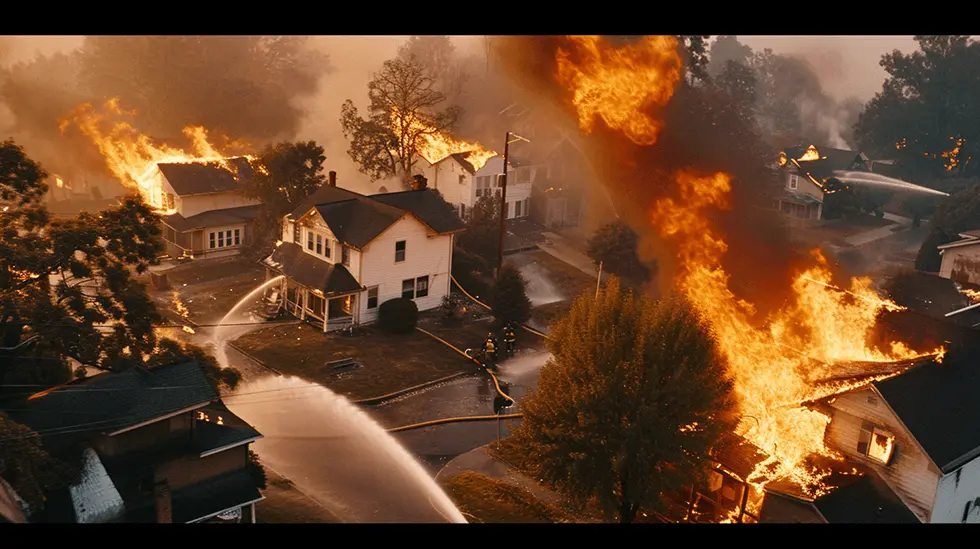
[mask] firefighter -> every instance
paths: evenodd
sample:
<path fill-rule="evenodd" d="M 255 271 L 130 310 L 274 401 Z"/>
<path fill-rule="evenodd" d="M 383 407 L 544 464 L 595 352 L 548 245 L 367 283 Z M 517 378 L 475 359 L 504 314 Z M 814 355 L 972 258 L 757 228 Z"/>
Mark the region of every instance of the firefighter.
<path fill-rule="evenodd" d="M 497 341 L 492 333 L 488 333 L 488 335 L 483 348 L 484 352 L 488 358 L 495 361 L 497 357 L 498 347 Z"/>
<path fill-rule="evenodd" d="M 516 341 L 516 337 L 515 330 L 512 323 L 508 323 L 504 331 L 504 340 L 507 352 L 512 354 L 515 350 Z"/>

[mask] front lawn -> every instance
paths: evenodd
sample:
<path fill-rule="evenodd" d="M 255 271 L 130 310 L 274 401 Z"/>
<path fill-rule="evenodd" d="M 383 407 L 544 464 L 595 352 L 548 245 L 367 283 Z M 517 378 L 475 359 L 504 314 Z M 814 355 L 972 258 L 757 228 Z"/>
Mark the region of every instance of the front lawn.
<path fill-rule="evenodd" d="M 565 514 L 538 500 L 520 488 L 498 479 L 494 479 L 471 471 L 464 471 L 444 484 L 444 489 L 469 522 L 488 523 L 552 523 L 565 522 L 567 518 Z"/>
<path fill-rule="evenodd" d="M 325 334 L 307 324 L 273 326 L 248 333 L 233 341 L 233 345 L 267 365 L 287 375 L 293 375 L 322 385 L 353 400 L 377 397 L 459 373 L 477 371 L 472 363 L 441 343 L 420 332 L 398 335 L 389 334 L 374 326 L 364 326 L 359 337 L 347 337 L 335 332 Z M 357 369 L 338 372 L 326 366 L 327 362 L 350 357 L 361 366 Z"/>
<path fill-rule="evenodd" d="M 165 271 L 171 288 L 167 290 L 155 290 L 150 293 L 160 310 L 176 321 L 179 317 L 173 294 L 175 292 L 189 313 L 187 318 L 198 324 L 212 324 L 218 322 L 246 295 L 265 281 L 265 269 L 254 262 L 237 257 L 193 261 Z"/>

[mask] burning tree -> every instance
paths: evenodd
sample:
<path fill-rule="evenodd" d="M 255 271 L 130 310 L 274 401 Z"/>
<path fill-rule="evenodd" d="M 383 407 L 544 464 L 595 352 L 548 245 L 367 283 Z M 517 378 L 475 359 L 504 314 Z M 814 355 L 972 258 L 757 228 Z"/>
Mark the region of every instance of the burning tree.
<path fill-rule="evenodd" d="M 590 291 L 577 299 L 569 313 L 552 328 L 552 357 L 542 370 L 536 389 L 521 401 L 523 417 L 520 426 L 503 442 L 502 451 L 522 455 L 521 464 L 584 505 L 594 500 L 607 515 L 625 523 L 633 522 L 640 510 L 655 511 L 662 507 L 661 497 L 699 479 L 710 458 L 710 450 L 730 427 L 724 422 L 731 405 L 731 384 L 725 369 L 725 361 L 705 319 L 681 301 L 661 301 L 622 292 L 618 280 L 613 276 L 596 298 Z"/>
<path fill-rule="evenodd" d="M 341 123 L 344 135 L 350 142 L 349 154 L 363 172 L 375 180 L 397 176 L 402 177 L 406 185 L 412 174 L 417 157 L 426 145 L 426 136 L 437 136 L 447 131 L 455 124 L 458 114 L 453 106 L 441 111 L 437 108 L 446 100 L 446 96 L 433 88 L 435 82 L 425 67 L 416 58 L 403 59 L 397 58 L 385 62 L 382 69 L 368 85 L 369 105 L 367 119 L 361 118 L 352 100 L 347 100 L 342 108 Z"/>

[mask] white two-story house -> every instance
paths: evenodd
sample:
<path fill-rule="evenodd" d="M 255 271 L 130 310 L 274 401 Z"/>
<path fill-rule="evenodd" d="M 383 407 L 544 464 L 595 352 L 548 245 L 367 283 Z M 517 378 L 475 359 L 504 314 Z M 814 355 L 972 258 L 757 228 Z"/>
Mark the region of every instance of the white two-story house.
<path fill-rule="evenodd" d="M 465 220 L 470 210 L 480 197 L 487 196 L 500 196 L 500 177 L 503 172 L 503 158 L 499 155 L 490 158 L 478 170 L 468 159 L 471 153 L 455 153 L 431 164 L 421 157 L 417 164 L 428 181 L 428 185 L 439 192 L 445 200 L 455 207 L 459 216 Z M 506 219 L 524 218 L 529 216 L 532 177 L 531 168 L 510 157 L 508 169 L 508 180 L 506 202 Z"/>
<path fill-rule="evenodd" d="M 252 176 L 252 166 L 245 157 L 226 159 L 227 168 L 217 163 L 163 163 L 156 166 L 154 177 L 159 194 L 159 201 L 150 205 L 162 211 L 163 237 L 168 255 L 175 258 L 212 258 L 238 254 L 251 235 L 251 224 L 258 215 L 261 202 L 246 198 L 241 193 L 242 183 Z"/>
<path fill-rule="evenodd" d="M 762 514 L 782 518 L 776 522 L 872 522 L 888 507 L 887 500 L 900 502 L 920 523 L 980 523 L 980 430 L 972 413 L 980 387 L 977 349 L 963 349 L 949 353 L 941 363 L 924 362 L 904 374 L 826 399 L 818 407 L 832 418 L 826 430 L 826 446 L 844 455 L 849 463 L 865 471 L 870 482 L 862 488 L 834 492 L 815 501 L 794 497 L 767 497 Z"/>
<path fill-rule="evenodd" d="M 302 204 L 284 218 L 282 240 L 266 261 L 270 276 L 274 273 L 284 275 L 280 290 L 287 311 L 298 318 L 313 322 L 326 331 L 343 328 L 351 324 L 365 324 L 377 320 L 380 305 L 390 299 L 405 298 L 414 300 L 420 311 L 436 308 L 450 291 L 452 257 L 455 235 L 465 227 L 458 216 L 444 200 L 428 189 L 378 194 L 367 196 L 337 187 L 335 173 L 331 172 L 328 181 Z"/>

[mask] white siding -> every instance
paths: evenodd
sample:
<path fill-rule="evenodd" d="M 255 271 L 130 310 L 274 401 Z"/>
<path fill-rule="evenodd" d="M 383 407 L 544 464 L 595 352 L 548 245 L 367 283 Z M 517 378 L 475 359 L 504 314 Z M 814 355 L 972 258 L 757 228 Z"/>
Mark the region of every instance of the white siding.
<path fill-rule="evenodd" d="M 239 250 L 245 243 L 245 224 L 236 224 L 227 226 L 215 227 L 211 227 L 204 229 L 204 250 L 208 256 L 214 257 L 213 253 L 226 252 L 232 250 Z M 235 231 L 238 231 L 239 240 L 239 244 L 234 244 Z M 227 238 L 229 230 L 231 233 L 231 239 Z M 214 235 L 213 244 L 212 243 L 212 235 Z"/>
<path fill-rule="evenodd" d="M 980 478 L 980 457 L 965 464 L 959 471 L 944 476 L 940 479 L 931 521 L 935 523 L 959 523 L 964 522 L 964 513 L 967 512 L 966 523 L 980 523 Z"/>
<path fill-rule="evenodd" d="M 296 243 L 302 247 L 304 252 L 328 263 L 340 263 L 340 246 L 337 241 L 337 237 L 332 232 L 326 224 L 318 212 L 314 211 L 313 213 L 302 218 L 298 222 L 301 227 L 300 241 Z M 315 241 L 315 235 L 319 235 L 325 239 L 323 243 L 324 248 L 329 245 L 330 247 L 330 257 L 326 257 L 316 254 Z M 307 248 L 308 236 L 311 232 L 314 234 L 314 249 L 311 250 Z"/>
<path fill-rule="evenodd" d="M 940 272 L 940 276 L 951 279 L 955 271 L 958 276 L 966 276 L 964 281 L 974 284 L 980 284 L 980 245 L 968 245 L 942 250 L 942 259 Z"/>
<path fill-rule="evenodd" d="M 259 201 L 248 199 L 243 196 L 237 191 L 229 191 L 229 192 L 184 196 L 180 197 L 179 213 L 186 218 L 208 211 L 234 208 L 259 204 Z"/>
<path fill-rule="evenodd" d="M 402 282 L 407 279 L 416 279 L 423 276 L 429 276 L 428 296 L 416 300 L 419 310 L 423 311 L 438 307 L 449 288 L 452 236 L 429 236 L 429 230 L 410 214 L 398 221 L 372 242 L 365 247 L 360 259 L 361 284 L 367 288 L 378 286 L 378 306 L 388 300 L 401 297 Z M 367 290 L 358 299 L 360 310 L 360 322 L 367 323 L 377 319 L 377 309 L 367 309 Z M 395 263 L 395 243 L 399 241 L 406 241 L 405 261 Z"/>
<path fill-rule="evenodd" d="M 472 188 L 473 178 L 460 164 L 452 158 L 434 165 L 430 165 L 424 160 L 420 160 L 421 170 L 427 179 L 430 187 L 439 191 L 447 202 L 455 206 L 464 205 L 468 208 L 472 207 L 474 192 Z"/>
<path fill-rule="evenodd" d="M 915 514 L 924 522 L 928 521 L 935 499 L 940 473 L 928 457 L 879 395 L 870 389 L 839 395 L 830 405 L 835 409 L 832 420 L 827 428 L 826 439 L 828 446 L 842 453 L 851 460 L 864 464 L 876 470 Z M 895 456 L 890 464 L 886 466 L 858 453 L 857 447 L 863 420 L 871 422 L 887 429 L 895 435 Z"/>

